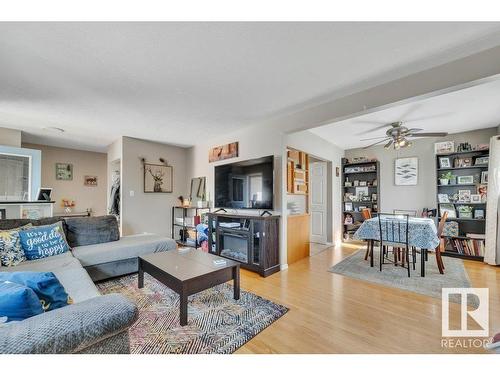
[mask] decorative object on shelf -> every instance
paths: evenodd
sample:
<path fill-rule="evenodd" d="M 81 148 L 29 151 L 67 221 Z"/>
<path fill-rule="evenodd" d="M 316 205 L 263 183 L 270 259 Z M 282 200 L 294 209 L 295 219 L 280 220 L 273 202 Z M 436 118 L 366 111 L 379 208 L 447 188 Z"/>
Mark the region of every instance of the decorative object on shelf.
<path fill-rule="evenodd" d="M 376 167 L 374 166 L 354 166 L 352 167 L 346 167 L 345 169 L 345 173 L 363 173 L 374 172 L 376 171 Z"/>
<path fill-rule="evenodd" d="M 476 151 L 482 151 L 489 150 L 489 144 L 487 143 L 485 144 L 480 144 L 476 145 L 475 150 Z"/>
<path fill-rule="evenodd" d="M 484 166 L 488 165 L 489 161 L 489 157 L 476 157 L 474 165 L 477 166 Z"/>
<path fill-rule="evenodd" d="M 438 194 L 438 203 L 450 203 L 449 197 L 448 194 Z"/>
<path fill-rule="evenodd" d="M 488 171 L 483 171 L 481 174 L 481 184 L 487 184 L 488 182 Z"/>
<path fill-rule="evenodd" d="M 470 157 L 464 157 L 462 158 L 455 158 L 454 161 L 454 167 L 457 168 L 464 168 L 472 166 L 472 158 Z"/>
<path fill-rule="evenodd" d="M 484 214 L 484 210 L 482 209 L 475 209 L 474 212 L 474 218 L 477 219 L 483 219 L 485 218 Z"/>
<path fill-rule="evenodd" d="M 378 182 L 376 178 L 374 181 L 373 179 L 372 186 L 374 187 L 378 186 Z"/>
<path fill-rule="evenodd" d="M 182 195 L 177 198 L 181 207 L 190 207 L 190 202 L 189 198 L 186 198 Z"/>
<path fill-rule="evenodd" d="M 458 203 L 470 203 L 471 201 L 471 191 L 469 190 L 459 190 L 458 193 Z"/>
<path fill-rule="evenodd" d="M 478 204 L 481 203 L 481 195 L 479 194 L 471 194 L 470 197 L 470 203 L 474 203 Z"/>
<path fill-rule="evenodd" d="M 452 141 L 446 141 L 444 142 L 438 142 L 434 144 L 435 154 L 440 154 L 453 153 L 454 151 L 454 142 Z"/>
<path fill-rule="evenodd" d="M 84 176 L 84 186 L 96 187 L 98 184 L 97 176 L 86 176 L 88 175 Z"/>
<path fill-rule="evenodd" d="M 444 203 L 439 205 L 440 212 L 440 216 L 444 216 L 442 215 L 446 212 L 448 212 L 448 218 L 456 218 L 456 213 L 455 206 L 452 204 L 448 203 Z"/>
<path fill-rule="evenodd" d="M 348 181 L 347 180 L 344 184 L 345 187 L 352 187 L 352 182 Z"/>
<path fill-rule="evenodd" d="M 145 162 L 143 158 L 144 172 L 144 193 L 172 193 L 173 189 L 173 167 L 163 164 L 153 164 Z"/>
<path fill-rule="evenodd" d="M 345 211 L 353 211 L 353 203 L 349 202 L 346 202 L 345 205 Z"/>
<path fill-rule="evenodd" d="M 395 160 L 395 185 L 402 186 L 413 185 L 417 185 L 418 179 L 418 157 L 412 157 L 410 158 L 400 158 Z"/>
<path fill-rule="evenodd" d="M 354 180 L 353 186 L 355 187 L 359 186 L 359 180 Z"/>
<path fill-rule="evenodd" d="M 367 196 L 369 195 L 369 191 L 368 187 L 358 187 L 355 189 L 356 197 L 357 197 L 359 201 L 360 199 L 361 201 L 362 197 Z"/>
<path fill-rule="evenodd" d="M 362 187 L 367 186 L 367 181 L 359 181 L 359 186 Z"/>
<path fill-rule="evenodd" d="M 67 163 L 56 163 L 55 169 L 56 175 L 56 180 L 63 180 L 68 181 L 73 180 L 73 164 Z"/>
<path fill-rule="evenodd" d="M 472 216 L 473 210 L 473 206 L 461 205 L 457 207 L 458 215 L 459 213 L 459 218 L 463 218 L 472 219 L 473 215 Z"/>
<path fill-rule="evenodd" d="M 372 193 L 371 197 L 371 201 L 374 202 L 378 201 L 377 200 L 377 195 L 376 193 Z"/>
<path fill-rule="evenodd" d="M 467 142 L 462 142 L 461 144 L 460 142 L 457 148 L 457 152 L 465 152 L 472 151 L 472 146 Z"/>
<path fill-rule="evenodd" d="M 457 184 L 461 185 L 474 184 L 474 176 L 457 176 Z"/>
<path fill-rule="evenodd" d="M 440 185 L 448 185 L 450 181 L 453 177 L 453 175 L 449 170 L 448 172 L 442 173 L 439 179 L 440 181 Z"/>
<path fill-rule="evenodd" d="M 451 168 L 451 159 L 448 157 L 441 157 L 439 158 L 440 168 Z"/>
<path fill-rule="evenodd" d="M 454 221 L 450 221 L 445 223 L 442 234 L 444 238 L 445 237 L 455 237 L 459 236 L 459 226 L 458 222 Z"/>
<path fill-rule="evenodd" d="M 477 190 L 479 195 L 481 196 L 481 202 L 484 203 L 487 201 L 487 185 L 479 185 Z"/>
<path fill-rule="evenodd" d="M 228 159 L 238 157 L 239 153 L 239 142 L 234 142 L 220 146 L 213 147 L 209 152 L 209 162 L 214 162 Z"/>
<path fill-rule="evenodd" d="M 71 213 L 73 208 L 76 206 L 76 202 L 74 200 L 63 198 L 61 201 L 61 207 L 64 208 L 65 213 Z"/>
<path fill-rule="evenodd" d="M 348 213 L 347 212 L 344 216 L 344 224 L 347 225 L 352 225 L 353 223 L 353 218 L 352 214 Z"/>

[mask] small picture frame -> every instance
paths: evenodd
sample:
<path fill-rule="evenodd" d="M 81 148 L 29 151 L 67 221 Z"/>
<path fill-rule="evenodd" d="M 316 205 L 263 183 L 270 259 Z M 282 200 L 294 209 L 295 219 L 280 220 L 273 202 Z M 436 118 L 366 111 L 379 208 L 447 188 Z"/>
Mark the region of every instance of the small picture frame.
<path fill-rule="evenodd" d="M 475 209 L 474 212 L 474 218 L 477 219 L 483 219 L 485 218 L 484 213 L 484 209 Z"/>
<path fill-rule="evenodd" d="M 73 180 L 73 164 L 67 163 L 56 163 L 55 166 L 56 180 L 60 180 L 69 181 Z"/>
<path fill-rule="evenodd" d="M 359 180 L 354 180 L 353 185 L 355 187 L 359 186 Z"/>
<path fill-rule="evenodd" d="M 448 194 L 438 194 L 438 203 L 450 203 L 449 197 Z"/>
<path fill-rule="evenodd" d="M 469 212 L 459 211 L 459 218 L 470 219 L 474 218 L 473 217 L 473 215 L 472 211 Z"/>
<path fill-rule="evenodd" d="M 353 211 L 353 203 L 349 202 L 345 202 L 345 211 Z"/>
<path fill-rule="evenodd" d="M 440 215 L 441 217 L 446 211 L 448 214 L 448 218 L 456 218 L 456 212 L 455 207 L 453 204 L 449 203 L 448 204 L 444 203 L 446 204 L 441 204 L 439 205 Z"/>
<path fill-rule="evenodd" d="M 471 194 L 470 197 L 470 203 L 475 203 L 477 204 L 482 203 L 481 200 L 481 195 L 479 194 Z"/>
<path fill-rule="evenodd" d="M 442 169 L 447 168 L 451 168 L 451 159 L 448 157 L 440 157 L 439 160 L 440 168 Z"/>
<path fill-rule="evenodd" d="M 443 142 L 438 142 L 434 144 L 435 152 L 435 154 L 443 154 L 450 153 L 454 152 L 454 142 L 452 141 L 447 141 Z"/>
<path fill-rule="evenodd" d="M 359 184 L 359 186 L 367 186 L 367 181 L 360 181 Z"/>
<path fill-rule="evenodd" d="M 374 202 L 378 201 L 377 200 L 377 195 L 376 193 L 372 193 L 371 197 L 371 201 Z"/>
<path fill-rule="evenodd" d="M 481 184 L 488 184 L 488 171 L 483 171 L 481 174 Z"/>
<path fill-rule="evenodd" d="M 84 186 L 95 187 L 98 185 L 98 177 L 96 176 L 90 176 L 86 175 L 85 177 L 84 175 Z"/>
<path fill-rule="evenodd" d="M 466 168 L 472 166 L 472 158 L 470 157 L 465 157 L 463 158 L 456 158 L 454 161 L 454 167 L 457 168 Z"/>
<path fill-rule="evenodd" d="M 457 176 L 457 183 L 458 185 L 462 185 L 473 184 L 474 182 L 474 176 Z"/>
<path fill-rule="evenodd" d="M 348 181 L 347 180 L 344 184 L 345 187 L 352 187 L 352 182 Z"/>
<path fill-rule="evenodd" d="M 489 164 L 489 157 L 477 157 L 475 160 L 475 166 L 484 166 Z"/>
<path fill-rule="evenodd" d="M 349 225 L 353 224 L 353 217 L 350 213 L 346 213 L 348 214 L 345 214 L 344 219 L 344 223 L 345 225 Z"/>
<path fill-rule="evenodd" d="M 458 193 L 458 203 L 470 203 L 471 201 L 471 191 L 469 190 L 459 190 Z"/>

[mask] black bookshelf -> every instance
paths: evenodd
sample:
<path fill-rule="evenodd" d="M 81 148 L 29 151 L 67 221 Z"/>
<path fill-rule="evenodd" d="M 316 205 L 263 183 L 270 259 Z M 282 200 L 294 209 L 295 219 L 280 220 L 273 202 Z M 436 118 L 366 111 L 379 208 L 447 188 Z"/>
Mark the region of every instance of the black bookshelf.
<path fill-rule="evenodd" d="M 459 232 L 457 236 L 445 237 L 445 250 L 442 254 L 446 256 L 472 260 L 483 260 L 483 255 L 479 254 L 484 248 L 484 239 L 479 239 L 467 236 L 467 234 L 476 234 L 484 236 L 485 232 L 486 214 L 486 202 L 484 198 L 479 202 L 464 202 L 456 199 L 460 190 L 468 191 L 472 194 L 478 194 L 481 186 L 487 188 L 487 181 L 481 181 L 483 172 L 488 172 L 488 164 L 475 165 L 478 158 L 489 157 L 489 149 L 484 150 L 473 150 L 439 154 L 435 157 L 437 197 L 436 198 L 438 210 L 438 219 L 440 219 L 442 214 L 441 209 L 443 204 L 448 206 L 450 210 L 453 206 L 455 218 L 448 216 L 447 221 L 454 221 L 458 223 Z M 472 208 L 472 217 L 463 216 L 459 209 L 462 206 L 468 206 Z M 447 184 L 441 183 L 440 178 L 446 173 L 451 173 L 454 178 Z M 460 183 L 459 178 L 464 176 L 472 177 L 474 181 L 465 183 Z M 440 194 L 447 194 L 449 202 L 440 202 L 439 198 Z M 482 210 L 483 215 L 478 218 L 476 210 Z M 444 166 L 440 160 L 447 157 L 448 161 L 444 160 Z M 462 158 L 462 163 L 457 161 Z"/>
<path fill-rule="evenodd" d="M 341 190 L 342 210 L 343 236 L 344 240 L 349 239 L 356 230 L 357 230 L 364 220 L 361 211 L 362 207 L 370 208 L 373 214 L 378 212 L 380 205 L 380 173 L 379 162 L 375 160 L 371 160 L 355 162 L 349 162 L 347 158 L 342 158 L 342 175 L 341 180 L 342 186 Z M 365 188 L 368 192 L 368 196 L 369 200 L 352 200 L 345 198 L 348 194 L 357 197 L 356 188 Z M 346 218 L 349 214 L 353 219 L 353 224 L 346 224 Z M 357 180 L 357 187 L 355 185 Z"/>

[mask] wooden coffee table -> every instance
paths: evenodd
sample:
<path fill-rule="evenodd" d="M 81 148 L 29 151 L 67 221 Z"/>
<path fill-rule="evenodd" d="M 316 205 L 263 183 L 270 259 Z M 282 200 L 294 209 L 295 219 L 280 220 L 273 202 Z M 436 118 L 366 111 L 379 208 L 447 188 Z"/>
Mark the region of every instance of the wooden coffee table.
<path fill-rule="evenodd" d="M 207 253 L 205 253 L 200 250 L 191 249 L 186 251 L 174 250 L 140 256 L 139 261 L 138 288 L 143 288 L 144 282 L 144 271 L 180 295 L 180 325 L 184 327 L 187 323 L 187 310 L 188 296 L 234 279 L 234 300 L 240 299 L 240 264 L 234 261 Z M 221 259 L 225 260 L 227 264 L 219 266 L 214 265 L 213 261 Z"/>

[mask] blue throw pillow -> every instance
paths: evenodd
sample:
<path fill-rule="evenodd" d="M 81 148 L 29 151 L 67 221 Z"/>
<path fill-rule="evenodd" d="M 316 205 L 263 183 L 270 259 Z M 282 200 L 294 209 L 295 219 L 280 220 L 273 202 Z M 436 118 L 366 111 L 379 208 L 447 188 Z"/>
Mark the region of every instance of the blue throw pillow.
<path fill-rule="evenodd" d="M 55 275 L 51 272 L 0 272 L 0 282 L 7 281 L 23 285 L 33 290 L 42 306 L 43 310 L 48 311 L 62 307 L 72 303 L 71 299 L 66 292 L 64 288 Z"/>
<path fill-rule="evenodd" d="M 27 229 L 20 232 L 20 241 L 26 257 L 29 260 L 39 259 L 55 255 L 61 254 L 69 250 L 69 247 L 66 240 L 63 229 L 62 222 L 58 222 L 51 225 L 39 226 Z"/>
<path fill-rule="evenodd" d="M 12 321 L 18 321 L 40 314 L 44 312 L 40 301 L 34 291 L 23 285 L 7 281 L 0 282 L 0 317 L 7 317 L 7 322 Z"/>

